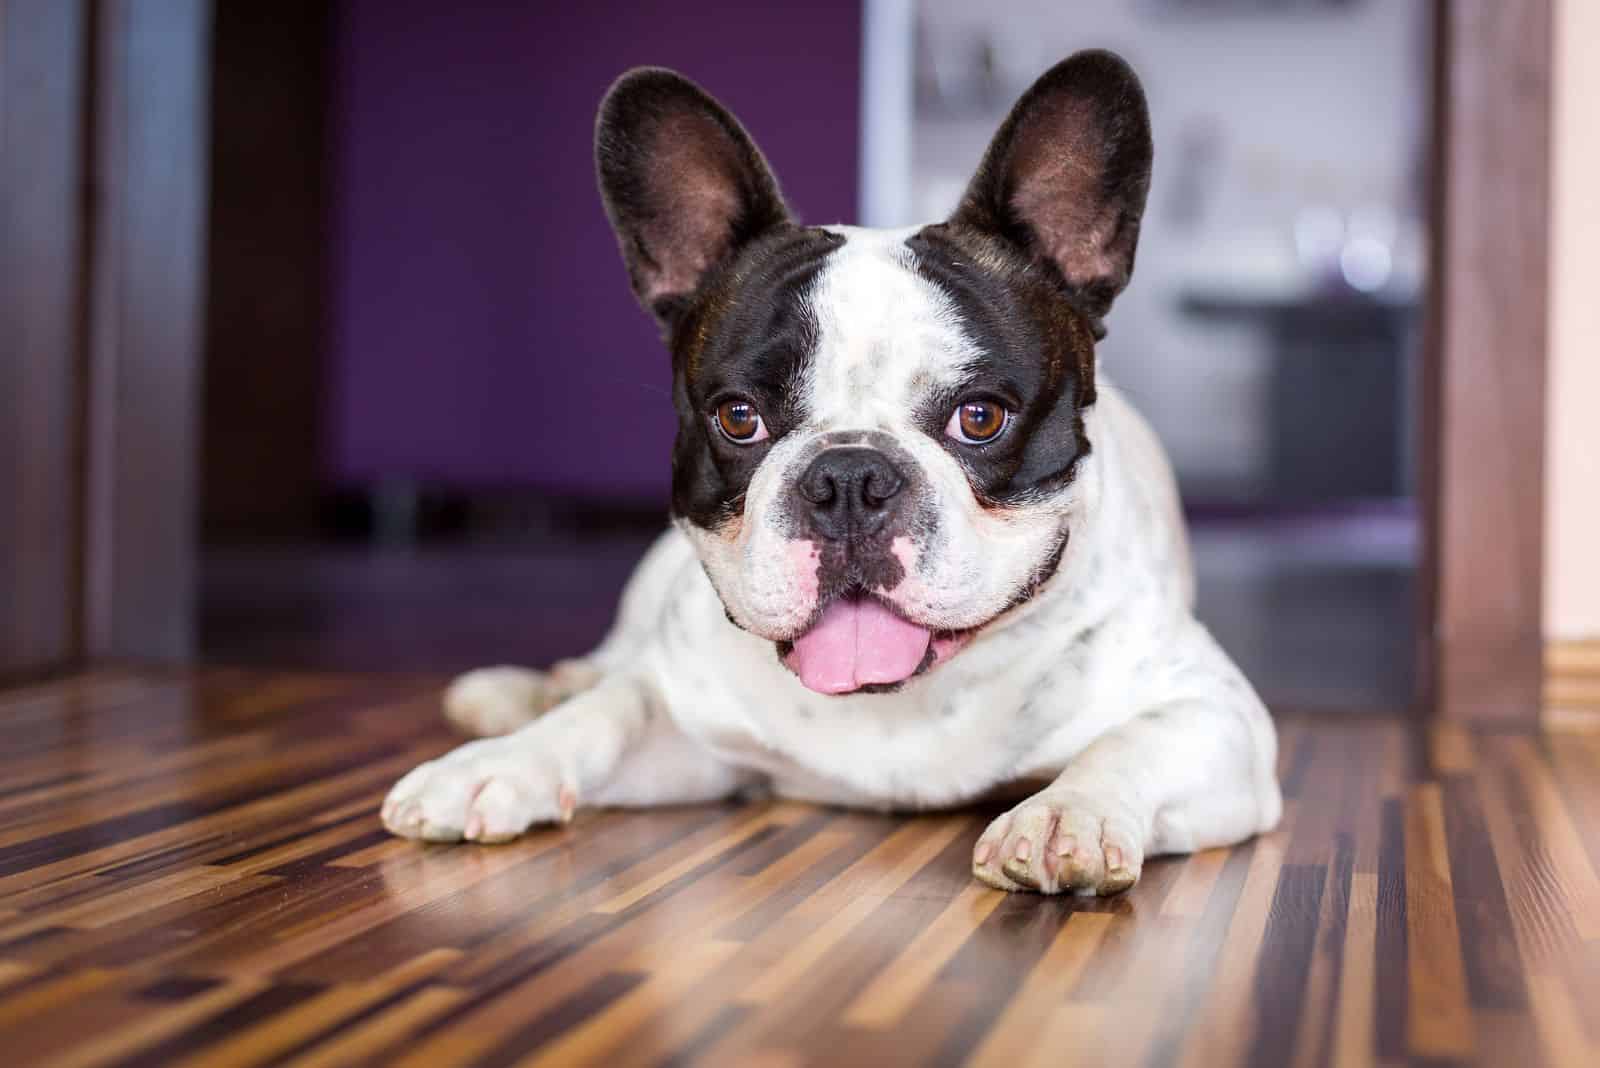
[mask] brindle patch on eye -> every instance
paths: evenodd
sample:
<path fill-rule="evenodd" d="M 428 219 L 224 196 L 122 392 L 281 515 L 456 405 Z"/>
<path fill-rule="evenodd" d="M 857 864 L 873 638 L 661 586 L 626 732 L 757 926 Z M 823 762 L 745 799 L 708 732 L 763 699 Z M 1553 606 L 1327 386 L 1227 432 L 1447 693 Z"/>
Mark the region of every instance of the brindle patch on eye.
<path fill-rule="evenodd" d="M 990 446 L 975 451 L 938 433 L 962 395 L 932 391 L 924 417 L 928 429 L 964 468 L 978 504 L 995 512 L 1025 506 L 1070 484 L 1081 459 L 1090 451 L 1081 416 L 1095 400 L 1094 332 L 1090 321 L 1055 273 L 1030 260 L 1020 249 L 990 234 L 952 223 L 926 227 L 906 240 L 916 271 L 946 294 L 961 317 L 963 330 L 984 355 L 973 367 L 970 388 L 979 389 L 1001 381 L 1020 394 L 1014 428 Z"/>
<path fill-rule="evenodd" d="M 674 447 L 672 498 L 674 514 L 710 531 L 724 524 L 729 513 L 741 510 L 751 481 L 772 443 L 801 421 L 800 393 L 795 384 L 814 355 L 816 324 L 805 299 L 828 256 L 844 242 L 843 236 L 817 228 L 782 226 L 749 243 L 735 259 L 712 270 L 677 321 L 670 342 L 674 368 L 673 395 L 680 425 Z M 725 390 L 748 398 L 760 410 L 770 438 L 744 447 L 721 439 L 707 415 L 713 401 Z"/>
<path fill-rule="evenodd" d="M 728 296 L 725 290 L 720 289 L 707 296 L 706 300 L 690 318 L 693 326 L 683 346 L 683 362 L 687 376 L 693 377 L 698 373 L 701 357 L 709 340 L 716 330 L 728 307 Z"/>

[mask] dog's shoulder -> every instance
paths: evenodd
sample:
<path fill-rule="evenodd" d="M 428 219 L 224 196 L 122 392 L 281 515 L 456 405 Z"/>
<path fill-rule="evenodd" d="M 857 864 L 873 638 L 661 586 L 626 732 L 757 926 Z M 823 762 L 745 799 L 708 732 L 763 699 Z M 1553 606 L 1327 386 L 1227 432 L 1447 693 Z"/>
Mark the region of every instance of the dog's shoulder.
<path fill-rule="evenodd" d="M 1094 511 L 1094 520 L 1104 527 L 1107 538 L 1128 539 L 1147 550 L 1158 581 L 1173 588 L 1185 609 L 1192 612 L 1195 600 L 1194 568 L 1176 478 L 1166 452 L 1155 431 L 1120 389 L 1101 376 L 1097 402 L 1086 420 L 1086 433 L 1091 443 L 1094 472 L 1102 497 Z"/>

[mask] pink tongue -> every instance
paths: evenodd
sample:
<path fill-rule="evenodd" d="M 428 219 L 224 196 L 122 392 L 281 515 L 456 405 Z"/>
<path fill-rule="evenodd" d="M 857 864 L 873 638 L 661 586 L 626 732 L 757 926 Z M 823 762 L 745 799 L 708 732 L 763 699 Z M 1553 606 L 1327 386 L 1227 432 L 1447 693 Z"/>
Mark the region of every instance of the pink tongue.
<path fill-rule="evenodd" d="M 797 639 L 786 661 L 808 689 L 825 694 L 846 693 L 867 685 L 897 683 L 911 676 L 924 660 L 930 641 L 930 631 L 899 618 L 872 598 L 856 600 L 840 599 L 830 604 L 814 627 Z"/>

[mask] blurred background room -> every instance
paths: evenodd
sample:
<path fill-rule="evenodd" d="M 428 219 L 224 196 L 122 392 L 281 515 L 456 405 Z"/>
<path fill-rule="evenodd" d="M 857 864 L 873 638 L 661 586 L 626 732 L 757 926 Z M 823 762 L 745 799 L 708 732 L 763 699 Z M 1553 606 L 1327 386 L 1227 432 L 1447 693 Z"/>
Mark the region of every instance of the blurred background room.
<path fill-rule="evenodd" d="M 0 1046 L 13 1064 L 1030 1063 L 1600 1065 L 1600 825 L 1600 120 L 1600 0 L 586 0 L 0 0 Z M 414 778 L 407 771 L 461 743 L 439 706 L 451 674 L 492 664 L 546 665 L 595 645 L 638 558 L 667 525 L 674 416 L 668 354 L 632 291 L 596 189 L 591 141 L 601 95 L 629 67 L 669 65 L 700 83 L 749 127 L 802 222 L 912 226 L 946 217 L 1017 94 L 1063 56 L 1094 46 L 1122 53 L 1144 81 L 1154 127 L 1154 172 L 1135 273 L 1107 319 L 1098 366 L 1155 425 L 1178 471 L 1197 561 L 1199 613 L 1272 707 L 1285 819 L 1251 843 L 1179 857 L 1129 856 L 1115 782 L 1068 778 L 1015 813 L 1013 865 L 1098 872 L 1118 899 L 994 894 L 971 877 L 981 832 L 1001 809 L 889 813 L 774 801 L 595 811 L 489 850 L 442 839 L 499 837 L 484 817 L 503 806 L 523 821 L 637 796 L 541 745 L 569 719 Z M 769 777 L 798 794 L 866 798 L 863 760 L 768 731 L 774 691 L 738 731 L 689 730 L 741 773 L 684 779 L 709 796 Z M 593 737 L 641 782 L 686 767 L 645 693 Z M 929 761 L 884 719 L 901 800 L 962 796 L 962 759 Z M 505 727 L 581 677 L 495 680 L 477 728 Z M 1193 844 L 1241 814 L 1173 805 L 1151 814 L 1145 849 Z M 1039 771 L 1079 740 L 1074 726 L 1012 756 Z"/>
<path fill-rule="evenodd" d="M 229 4 L 216 6 L 201 462 L 200 646 L 208 660 L 266 666 L 453 671 L 495 661 L 540 663 L 587 648 L 603 631 L 631 565 L 665 521 L 671 416 L 667 356 L 632 298 L 594 187 L 589 150 L 595 106 L 612 78 L 634 64 L 670 65 L 697 79 L 739 115 L 767 154 L 802 220 L 901 226 L 947 215 L 1006 108 L 1036 75 L 1075 48 L 1112 47 L 1142 72 L 1154 117 L 1157 162 L 1135 279 L 1111 316 L 1100 364 L 1155 425 L 1173 456 L 1193 523 L 1203 617 L 1273 703 L 1311 709 L 1397 709 L 1413 696 L 1418 331 L 1425 284 L 1429 21 L 1427 5 L 1356 0 L 1116 0 L 1079 4 L 886 0 L 772 6 L 705 0 L 691 4 L 443 5 L 413 0 Z"/>

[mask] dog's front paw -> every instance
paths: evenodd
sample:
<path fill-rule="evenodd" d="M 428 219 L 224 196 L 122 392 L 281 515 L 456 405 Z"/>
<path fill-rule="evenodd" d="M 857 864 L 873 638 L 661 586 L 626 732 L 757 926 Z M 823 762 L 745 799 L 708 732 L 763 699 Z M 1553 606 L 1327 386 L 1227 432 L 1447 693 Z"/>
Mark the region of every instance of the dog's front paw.
<path fill-rule="evenodd" d="M 570 820 L 576 804 L 576 790 L 564 780 L 554 762 L 529 753 L 527 747 L 497 738 L 464 745 L 442 758 L 421 765 L 401 779 L 390 791 L 380 813 L 387 829 L 398 836 L 436 841 L 501 842 L 515 837 L 536 823 Z"/>
<path fill-rule="evenodd" d="M 1138 881 L 1144 857 L 1143 840 L 1136 821 L 1118 806 L 1102 804 L 1081 795 L 1054 793 L 1046 789 L 993 821 L 974 846 L 973 875 L 988 885 L 1008 891 L 1030 890 L 1048 894 L 1067 892 L 1108 895 L 1124 892 Z"/>
<path fill-rule="evenodd" d="M 547 671 L 502 666 L 474 670 L 456 678 L 446 690 L 443 701 L 446 718 L 464 733 L 480 737 L 505 735 L 524 726 L 552 707 L 594 685 L 600 679 L 600 671 L 590 662 L 581 658 L 558 661 Z"/>

